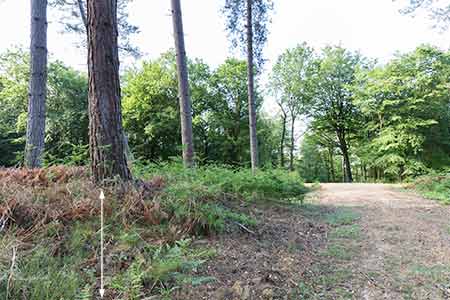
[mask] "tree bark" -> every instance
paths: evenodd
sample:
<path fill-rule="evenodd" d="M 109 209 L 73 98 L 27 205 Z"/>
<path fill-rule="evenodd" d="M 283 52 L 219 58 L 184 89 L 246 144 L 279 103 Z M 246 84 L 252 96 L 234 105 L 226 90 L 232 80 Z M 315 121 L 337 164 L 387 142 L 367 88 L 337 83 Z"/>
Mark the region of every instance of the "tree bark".
<path fill-rule="evenodd" d="M 291 118 L 291 131 L 290 152 L 290 156 L 289 169 L 291 172 L 294 171 L 294 161 L 295 135 L 295 120 L 296 120 L 295 116 L 292 115 Z"/>
<path fill-rule="evenodd" d="M 257 125 L 256 106 L 254 86 L 254 62 L 253 55 L 254 57 L 253 48 L 253 29 L 252 6 L 252 0 L 247 0 L 247 26 L 246 24 L 247 32 L 247 61 L 248 83 L 248 94 L 249 116 L 250 141 L 251 165 L 253 174 L 255 173 L 258 167 L 259 163 L 258 153 L 257 134 Z"/>
<path fill-rule="evenodd" d="M 341 150 L 343 154 L 343 156 L 345 172 L 344 171 L 345 176 L 344 178 L 345 182 L 349 183 L 353 182 L 353 178 L 352 174 L 351 165 L 350 163 L 348 149 L 345 143 L 342 145 Z"/>
<path fill-rule="evenodd" d="M 88 35 L 88 64 L 89 86 L 89 122 L 91 171 L 94 183 L 102 183 L 106 180 L 118 177 L 125 181 L 132 179 L 128 168 L 124 148 L 125 143 L 122 123 L 118 49 L 117 40 L 118 36 L 117 21 L 117 0 L 87 0 Z"/>
<path fill-rule="evenodd" d="M 282 134 L 280 144 L 280 167 L 283 168 L 284 168 L 285 164 L 284 149 L 286 135 L 287 117 L 286 113 L 282 110 L 283 115 L 282 116 Z"/>
<path fill-rule="evenodd" d="M 171 0 L 172 10 L 172 15 L 174 34 L 177 62 L 177 67 L 179 90 L 179 99 L 181 119 L 182 140 L 183 150 L 183 162 L 186 167 L 193 167 L 194 163 L 194 150 L 192 126 L 192 116 L 191 103 L 189 91 L 188 73 L 187 66 L 184 36 L 180 0 Z"/>
<path fill-rule="evenodd" d="M 28 112 L 28 116 L 25 153 L 25 163 L 26 167 L 31 168 L 41 167 L 42 163 L 42 156 L 44 151 L 46 107 L 47 81 L 47 12 L 47 0 L 31 0 L 31 36 L 30 51 L 31 55 L 30 68 L 30 74 Z"/>
<path fill-rule="evenodd" d="M 342 129 L 337 129 L 336 132 L 339 143 L 339 147 L 341 150 L 343 157 L 344 178 L 344 182 L 350 183 L 353 182 L 353 178 L 352 174 L 351 165 L 349 157 L 349 153 L 348 146 L 346 139 L 345 131 Z"/>

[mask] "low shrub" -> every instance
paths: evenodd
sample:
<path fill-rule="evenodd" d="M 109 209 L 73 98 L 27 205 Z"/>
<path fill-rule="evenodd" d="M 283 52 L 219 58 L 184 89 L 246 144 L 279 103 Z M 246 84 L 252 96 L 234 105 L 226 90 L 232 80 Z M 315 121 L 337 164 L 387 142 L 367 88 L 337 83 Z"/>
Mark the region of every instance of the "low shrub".
<path fill-rule="evenodd" d="M 450 205 L 450 172 L 446 172 L 442 173 L 432 173 L 417 178 L 410 186 L 416 189 L 419 193 L 425 197 L 432 199 L 437 200 L 446 205 Z"/>

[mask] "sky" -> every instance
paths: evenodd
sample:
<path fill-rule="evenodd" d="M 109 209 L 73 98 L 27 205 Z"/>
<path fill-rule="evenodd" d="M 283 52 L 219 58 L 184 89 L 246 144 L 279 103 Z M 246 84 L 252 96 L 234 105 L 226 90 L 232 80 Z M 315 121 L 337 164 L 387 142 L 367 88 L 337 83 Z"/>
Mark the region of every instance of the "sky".
<path fill-rule="evenodd" d="M 403 53 L 412 50 L 419 45 L 425 43 L 435 45 L 443 49 L 448 49 L 450 45 L 450 35 L 446 33 L 439 33 L 425 16 L 410 17 L 401 15 L 398 10 L 404 5 L 406 0 L 334 0 L 275 0 L 275 8 L 268 43 L 265 49 L 265 56 L 268 60 L 265 77 L 277 58 L 285 49 L 304 42 L 317 49 L 330 45 L 338 45 L 354 50 L 360 51 L 363 55 L 386 62 L 398 52 Z M 186 47 L 188 56 L 201 58 L 213 66 L 217 66 L 228 57 L 239 55 L 240 52 L 230 50 L 224 27 L 224 20 L 219 10 L 224 0 L 182 0 Z M 140 48 L 144 54 L 143 59 L 153 58 L 173 47 L 172 27 L 169 0 L 134 0 L 130 5 L 130 22 L 140 27 L 140 33 L 132 39 Z M 29 47 L 29 0 L 0 0 L 0 26 L 1 30 L 0 53 L 12 46 Z M 49 38 L 48 49 L 52 56 L 80 70 L 85 70 L 85 52 L 75 47 L 75 36 L 61 34 L 61 27 L 55 15 L 49 14 Z M 128 59 L 124 64 L 132 63 Z"/>

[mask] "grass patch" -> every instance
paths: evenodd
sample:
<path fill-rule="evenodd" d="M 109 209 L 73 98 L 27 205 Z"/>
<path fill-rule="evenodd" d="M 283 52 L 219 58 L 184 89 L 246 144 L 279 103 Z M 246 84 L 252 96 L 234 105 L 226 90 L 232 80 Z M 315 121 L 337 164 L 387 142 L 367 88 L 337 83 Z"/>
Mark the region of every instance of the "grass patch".
<path fill-rule="evenodd" d="M 294 292 L 291 299 L 296 299 L 315 300 L 324 299 L 324 294 L 331 299 L 352 299 L 352 293 L 341 286 L 344 285 L 350 281 L 353 275 L 351 270 L 338 268 L 339 269 L 333 269 L 329 267 L 323 267 L 319 272 L 313 272 L 312 277 L 306 282 L 300 282 Z"/>
<path fill-rule="evenodd" d="M 357 224 L 354 224 L 350 225 L 344 225 L 333 229 L 330 234 L 330 237 L 336 239 L 356 239 L 360 238 L 361 234 L 361 229 L 359 225 Z"/>
<path fill-rule="evenodd" d="M 331 225 L 334 226 L 338 226 L 351 225 L 355 222 L 360 219 L 360 214 L 357 213 L 350 209 L 344 208 L 338 208 L 335 212 L 327 215 L 326 218 L 326 222 Z"/>
<path fill-rule="evenodd" d="M 215 251 L 211 249 L 194 249 L 190 247 L 191 240 L 178 240 L 174 245 L 167 245 L 156 247 L 148 245 L 144 249 L 123 272 L 121 272 L 112 277 L 110 285 L 112 292 L 118 295 L 126 295 L 128 299 L 141 299 L 141 295 L 149 294 L 153 292 L 168 296 L 173 291 L 183 285 L 195 286 L 209 282 L 214 281 L 216 278 L 208 277 L 200 277 L 192 275 L 200 266 L 215 255 Z"/>
<path fill-rule="evenodd" d="M 318 262 L 298 285 L 291 299 L 309 299 L 314 300 L 325 299 L 352 299 L 354 295 L 349 284 L 355 275 L 352 270 L 352 260 L 358 255 L 356 246 L 361 235 L 361 227 L 354 223 L 361 218 L 357 212 L 347 208 L 338 208 L 331 212 L 327 212 L 319 207 L 312 205 L 305 205 L 303 213 L 316 219 L 324 221 L 330 225 L 331 229 L 329 236 L 329 243 L 324 251 L 319 252 L 320 258 Z"/>
<path fill-rule="evenodd" d="M 321 255 L 326 257 L 330 257 L 341 260 L 351 260 L 353 256 L 353 254 L 350 248 L 346 246 L 342 245 L 335 243 L 337 244 L 332 244 L 327 247 L 327 249 L 322 252 L 321 251 Z"/>
<path fill-rule="evenodd" d="M 446 278 L 449 278 L 450 274 L 450 266 L 446 266 L 440 265 L 433 266 L 415 265 L 417 266 L 413 266 L 410 273 L 413 277 L 424 278 L 434 283 L 442 283 L 446 281 Z"/>

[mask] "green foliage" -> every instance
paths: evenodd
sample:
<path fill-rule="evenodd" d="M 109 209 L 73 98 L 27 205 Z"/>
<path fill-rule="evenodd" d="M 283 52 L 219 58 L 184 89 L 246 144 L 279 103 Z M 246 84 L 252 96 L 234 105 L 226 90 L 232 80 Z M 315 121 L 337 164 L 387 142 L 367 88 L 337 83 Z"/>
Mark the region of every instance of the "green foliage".
<path fill-rule="evenodd" d="M 233 203 L 226 204 L 231 200 L 260 201 L 272 200 L 286 202 L 301 202 L 306 191 L 299 176 L 294 173 L 290 174 L 279 170 L 261 170 L 254 177 L 249 169 L 236 169 L 217 166 L 200 167 L 186 170 L 181 163 L 162 163 L 160 164 L 136 164 L 134 172 L 143 176 L 162 176 L 167 182 L 167 188 L 158 196 L 163 208 L 173 215 L 178 222 L 182 222 L 187 219 L 193 219 L 197 220 L 198 231 L 222 231 L 227 223 L 238 223 L 248 226 L 254 226 L 256 221 L 244 214 L 231 211 L 227 206 Z"/>
<path fill-rule="evenodd" d="M 448 95 L 448 74 L 450 74 L 450 56 L 434 48 L 427 46 L 418 47 L 414 52 L 399 57 L 383 67 L 359 74 L 359 79 L 357 103 L 365 117 L 367 126 L 361 131 L 362 143 L 361 159 L 369 166 L 383 169 L 386 176 L 392 179 L 401 179 L 426 173 L 428 167 L 436 168 L 450 163 L 450 131 L 449 127 L 450 115 Z"/>
<path fill-rule="evenodd" d="M 315 64 L 314 50 L 304 43 L 294 48 L 286 50 L 278 59 L 272 70 L 271 79 L 271 83 L 272 93 L 277 96 L 277 101 L 279 105 L 283 109 L 291 116 L 298 117 L 299 114 L 303 113 L 313 96 L 312 83 L 311 81 L 314 73 L 316 71 Z"/>
<path fill-rule="evenodd" d="M 138 257 L 134 261 L 125 271 L 112 278 L 111 284 L 111 288 L 120 293 L 130 300 L 140 299 L 144 293 L 149 291 L 149 287 L 153 290 L 159 290 L 160 293 L 167 296 L 181 285 L 185 284 L 196 285 L 215 280 L 213 277 L 196 277 L 188 274 L 195 270 L 210 258 L 216 254 L 211 249 L 202 250 L 191 248 L 191 240 L 186 239 L 177 241 L 174 245 L 168 245 L 156 247 L 146 247 L 146 250 Z"/>
<path fill-rule="evenodd" d="M 296 133 L 296 122 L 300 117 L 300 115 L 304 115 L 309 104 L 313 96 L 312 82 L 311 82 L 315 69 L 315 59 L 313 49 L 304 43 L 292 49 L 288 49 L 284 53 L 280 55 L 272 70 L 270 78 L 270 89 L 281 111 L 282 123 L 284 130 L 282 133 L 280 143 L 280 166 L 284 167 L 284 151 L 288 132 L 290 135 L 290 142 L 286 148 L 290 148 L 290 170 L 293 171 L 294 153 L 296 149 L 295 144 L 297 138 Z M 290 131 L 286 129 L 288 120 L 290 121 Z"/>
<path fill-rule="evenodd" d="M 350 159 L 351 141 L 358 128 L 361 127 L 361 116 L 358 108 L 354 103 L 353 98 L 354 94 L 351 87 L 355 80 L 357 70 L 361 68 L 365 68 L 366 63 L 364 58 L 358 53 L 351 52 L 341 47 L 326 47 L 317 61 L 317 70 L 312 79 L 314 83 L 314 95 L 308 108 L 308 113 L 312 120 L 310 127 L 320 136 L 325 135 L 332 137 L 330 142 L 327 142 L 328 146 L 338 149 L 343 158 L 344 163 L 347 171 L 344 173 L 346 182 L 351 182 L 353 178 Z"/>
<path fill-rule="evenodd" d="M 201 164 L 210 163 L 223 163 L 231 165 L 244 166 L 248 165 L 250 159 L 249 148 L 249 142 L 246 63 L 236 59 L 228 59 L 216 69 L 212 71 L 203 61 L 197 60 L 189 61 L 188 65 L 193 112 L 193 120 L 194 142 L 197 159 Z M 129 70 L 125 76 L 125 81 L 123 105 L 124 126 L 129 136 L 130 144 L 136 157 L 152 161 L 167 161 L 172 157 L 181 156 L 181 135 L 179 117 L 179 106 L 177 98 L 177 86 L 175 56 L 171 51 L 155 60 L 144 63 L 141 68 Z M 261 115 L 258 131 L 261 145 L 260 155 L 263 164 L 271 164 L 276 143 L 271 125 L 271 120 Z M 258 95 L 257 100 L 257 107 L 261 107 L 262 99 Z"/>
<path fill-rule="evenodd" d="M 419 177 L 414 181 L 413 186 L 417 190 L 423 195 L 428 198 L 432 199 L 437 200 L 444 204 L 450 205 L 450 172 L 440 174 L 434 173 L 426 175 Z"/>
<path fill-rule="evenodd" d="M 309 131 L 302 144 L 300 166 L 302 176 L 309 181 L 317 180 L 336 181 L 342 177 L 349 177 L 349 172 L 341 166 L 349 166 L 352 176 L 361 181 L 400 181 L 427 173 L 429 169 L 438 170 L 450 164 L 450 108 L 448 95 L 450 68 L 450 54 L 429 46 L 420 46 L 414 51 L 397 57 L 385 65 L 376 66 L 359 55 L 338 47 L 327 47 L 316 61 L 316 71 L 312 72 L 310 82 L 315 94 L 309 103 L 305 103 L 310 118 Z M 283 79 L 280 81 L 289 87 L 292 80 Z M 297 87 L 293 90 L 302 90 Z"/>
<path fill-rule="evenodd" d="M 185 182 L 189 183 L 187 187 L 203 186 L 207 192 L 222 194 L 230 194 L 234 197 L 244 198 L 244 200 L 261 199 L 277 199 L 281 200 L 301 196 L 307 191 L 302 183 L 302 179 L 296 173 L 288 173 L 282 170 L 270 169 L 260 171 L 254 176 L 251 175 L 251 171 L 247 169 L 233 168 L 212 165 L 205 167 L 200 167 L 190 170 L 185 170 L 180 163 L 162 163 L 160 164 L 152 164 L 137 166 L 137 170 L 138 174 L 145 174 L 160 175 L 168 179 L 169 182 L 176 186 Z M 185 192 L 187 196 L 192 193 L 182 188 L 179 192 Z M 178 186 L 173 188 L 177 190 Z"/>
<path fill-rule="evenodd" d="M 47 113 L 45 140 L 46 144 L 46 161 L 52 160 L 57 161 L 62 160 L 67 161 L 72 159 L 72 164 L 84 164 L 87 156 L 80 157 L 81 153 L 75 149 L 87 144 L 88 138 L 87 91 L 87 77 L 71 68 L 66 66 L 60 61 L 49 62 L 48 77 Z M 13 165 L 21 161 L 22 153 L 24 146 L 27 115 L 29 67 L 29 58 L 27 53 L 19 49 L 12 49 L 0 55 L 0 154 L 0 164 L 6 166 Z"/>
<path fill-rule="evenodd" d="M 77 291 L 78 287 L 82 285 L 82 278 L 77 274 L 75 266 L 65 264 L 63 258 L 53 256 L 48 248 L 44 246 L 37 246 L 28 256 L 18 256 L 15 269 L 5 277 L 0 278 L 0 295 L 3 299 L 20 299 L 23 295 L 27 295 L 27 299 L 36 300 L 40 299 L 44 300 L 59 299 L 75 299 L 78 295 Z M 7 290 L 9 293 L 9 298 L 5 295 Z"/>
<path fill-rule="evenodd" d="M 124 120 L 124 127 L 129 137 L 129 142 L 137 157 L 154 160 L 161 159 L 166 160 L 172 156 L 178 156 L 181 152 L 181 138 L 179 116 L 179 105 L 177 101 L 176 72 L 175 58 L 172 52 L 164 55 L 156 61 L 145 62 L 141 69 L 133 69 L 128 71 L 125 76 L 125 86 L 123 90 L 123 107 L 122 111 Z"/>
<path fill-rule="evenodd" d="M 316 140 L 316 136 L 312 135 L 306 135 L 303 140 L 301 146 L 301 157 L 299 161 L 299 172 L 302 177 L 307 182 L 313 182 L 317 181 L 322 182 L 331 182 L 335 180 L 334 176 L 331 171 L 331 167 L 329 167 L 330 161 L 329 153 L 329 149 L 320 146 Z M 330 163 L 334 163 L 334 161 Z"/>

